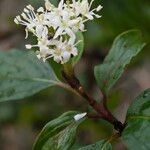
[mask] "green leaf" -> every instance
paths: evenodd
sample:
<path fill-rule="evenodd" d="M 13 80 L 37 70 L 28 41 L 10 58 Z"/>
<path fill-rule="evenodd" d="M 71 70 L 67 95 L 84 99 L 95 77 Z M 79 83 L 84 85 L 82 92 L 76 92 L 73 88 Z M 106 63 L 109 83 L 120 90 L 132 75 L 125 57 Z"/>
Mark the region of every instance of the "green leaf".
<path fill-rule="evenodd" d="M 74 143 L 76 132 L 76 130 L 78 126 L 83 120 L 84 119 L 78 120 L 80 121 L 76 121 L 75 122 L 74 117 L 77 113 L 78 112 L 71 111 L 63 114 L 59 117 L 51 121 L 47 124 L 46 125 L 41 132 L 38 137 L 34 145 L 33 149 L 36 150 L 69 150 L 72 146 Z"/>
<path fill-rule="evenodd" d="M 5 52 L 0 51 L 0 101 L 4 101 L 21 99 L 32 95 L 46 88 L 54 85 L 57 84 L 57 80 L 55 75 L 54 75 L 53 71 L 49 65 L 37 59 L 37 58 L 33 53 L 16 50 L 11 50 L 13 51 Z"/>
<path fill-rule="evenodd" d="M 78 55 L 77 56 L 72 58 L 72 62 L 74 66 L 78 61 L 79 61 L 82 56 L 84 49 L 84 38 L 82 33 L 81 32 L 77 32 L 76 35 L 76 42 L 79 42 L 76 46 L 78 50 Z"/>
<path fill-rule="evenodd" d="M 62 64 L 58 63 L 53 60 L 53 59 L 54 58 L 48 60 L 48 61 L 50 65 L 55 73 L 55 74 L 59 80 L 63 81 L 62 72 L 63 68 Z"/>
<path fill-rule="evenodd" d="M 102 141 L 97 142 L 94 144 L 89 145 L 78 149 L 79 150 L 112 150 L 112 147 L 109 141 L 104 140 L 100 140 Z"/>
<path fill-rule="evenodd" d="M 126 32 L 125 32 L 118 36 L 115 40 L 111 49 L 109 53 L 106 57 L 103 63 L 103 64 L 96 66 L 94 70 L 95 77 L 98 83 L 98 84 L 104 93 L 105 91 L 106 95 L 112 87 L 120 77 L 124 71 L 125 68 L 127 64 L 129 64 L 132 58 L 133 57 L 137 55 L 141 50 L 144 46 L 146 44 L 142 42 L 141 35 L 140 31 L 136 30 L 131 30 Z"/>
<path fill-rule="evenodd" d="M 126 143 L 129 150 L 149 150 L 150 148 L 150 89 L 148 89 L 141 93 L 135 100 L 128 110 L 127 117 L 127 125 L 122 134 L 122 137 L 123 139 Z"/>

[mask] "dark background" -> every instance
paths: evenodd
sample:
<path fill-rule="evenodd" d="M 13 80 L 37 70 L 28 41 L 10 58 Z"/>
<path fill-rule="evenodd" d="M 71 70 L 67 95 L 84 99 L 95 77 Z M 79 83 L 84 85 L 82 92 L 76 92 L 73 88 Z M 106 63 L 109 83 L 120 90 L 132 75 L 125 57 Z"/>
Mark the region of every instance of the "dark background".
<path fill-rule="evenodd" d="M 95 0 L 94 4 L 96 7 L 99 3 L 104 7 L 100 14 L 102 14 L 102 18 L 88 23 L 87 26 L 88 31 L 84 33 L 85 39 L 85 51 L 82 60 L 76 65 L 76 72 L 81 81 L 85 86 L 89 93 L 93 95 L 95 98 L 99 99 L 100 95 L 93 74 L 93 67 L 97 64 L 103 61 L 104 58 L 108 52 L 115 37 L 122 32 L 131 29 L 140 29 L 143 35 L 143 38 L 147 45 L 137 57 L 133 59 L 132 63 L 129 65 L 124 74 L 111 92 L 109 99 L 109 107 L 117 118 L 124 122 L 126 112 L 128 107 L 135 97 L 143 90 L 150 87 L 150 47 L 149 43 L 150 39 L 150 0 Z M 65 90 L 57 87 L 54 87 L 43 91 L 31 97 L 22 100 L 10 102 L 0 103 L 0 150 L 31 150 L 31 148 L 36 136 L 45 124 L 52 119 L 69 110 L 78 110 L 84 112 L 89 109 L 85 101 Z M 25 43 L 32 43 L 31 39 L 25 40 L 25 34 L 23 28 L 15 25 L 13 21 L 14 17 L 22 12 L 23 8 L 28 4 L 32 4 L 33 6 L 38 8 L 40 4 L 44 5 L 44 0 L 0 0 L 0 50 L 8 51 L 16 48 L 21 50 L 25 50 Z M 106 138 L 110 136 L 113 130 L 111 125 L 104 121 L 98 121 L 88 120 L 80 126 L 77 135 L 76 147 L 87 144 L 93 143 L 103 138 Z M 114 150 L 122 150 L 127 149 L 121 140 L 114 142 Z M 57 1 L 52 0 L 56 4 Z"/>

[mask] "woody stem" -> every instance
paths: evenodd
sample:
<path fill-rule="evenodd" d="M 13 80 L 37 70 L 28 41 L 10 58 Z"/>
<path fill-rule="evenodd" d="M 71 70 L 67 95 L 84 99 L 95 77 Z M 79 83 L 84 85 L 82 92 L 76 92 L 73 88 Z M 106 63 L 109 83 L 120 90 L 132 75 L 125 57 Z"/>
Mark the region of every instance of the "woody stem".
<path fill-rule="evenodd" d="M 80 83 L 80 82 L 75 76 L 73 72 L 71 74 L 67 74 L 64 70 L 62 73 L 62 74 L 67 83 L 80 95 L 86 100 L 87 100 L 88 104 L 101 116 L 99 117 L 109 122 L 113 125 L 115 129 L 121 133 L 123 131 L 124 127 L 124 126 L 121 122 L 116 119 L 108 109 L 106 105 L 106 97 L 104 94 L 104 103 L 99 103 L 85 91 L 83 86 Z"/>

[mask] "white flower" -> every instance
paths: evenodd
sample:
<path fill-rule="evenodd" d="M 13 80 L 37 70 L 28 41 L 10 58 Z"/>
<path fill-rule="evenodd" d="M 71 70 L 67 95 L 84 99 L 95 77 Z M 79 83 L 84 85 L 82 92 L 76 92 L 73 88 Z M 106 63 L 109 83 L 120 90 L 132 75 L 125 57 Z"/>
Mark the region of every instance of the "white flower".
<path fill-rule="evenodd" d="M 79 31 L 79 29 L 81 25 L 78 25 L 81 23 L 81 19 L 79 18 L 72 18 L 72 16 L 70 12 L 70 10 L 69 12 L 67 8 L 67 10 L 65 9 L 63 10 L 60 8 L 57 9 L 59 10 L 55 9 L 56 13 L 55 11 L 55 16 L 59 16 L 59 21 L 57 21 L 58 29 L 56 31 L 54 38 L 58 38 L 56 37 L 66 34 L 67 34 L 73 39 L 71 40 L 75 42 L 75 32 Z"/>
<path fill-rule="evenodd" d="M 47 12 L 46 14 L 45 12 L 45 17 L 47 26 L 49 27 L 53 27 L 54 31 L 55 30 L 59 27 L 61 20 L 60 21 L 60 16 L 56 15 L 56 13 L 54 12 Z"/>
<path fill-rule="evenodd" d="M 92 10 L 91 9 L 92 4 L 94 0 L 91 1 L 89 5 L 88 0 L 77 0 L 79 1 L 72 0 L 72 2 L 66 3 L 62 0 L 59 3 L 57 7 L 50 3 L 49 0 L 45 0 L 45 8 L 42 7 L 38 8 L 36 12 L 35 12 L 34 8 L 30 5 L 26 6 L 24 9 L 23 13 L 15 18 L 14 21 L 16 24 L 20 24 L 24 26 L 25 26 L 26 35 L 26 39 L 28 36 L 28 32 L 31 32 L 37 40 L 37 44 L 36 45 L 28 44 L 26 46 L 27 49 L 36 48 L 37 50 L 36 54 L 38 58 L 43 60 L 44 61 L 51 58 L 58 63 L 59 63 L 63 64 L 67 62 L 73 57 L 78 55 L 77 44 L 81 41 L 77 41 L 76 37 L 76 33 L 79 32 L 84 32 L 85 30 L 85 23 L 86 21 L 94 19 L 94 17 L 99 18 L 100 16 L 94 12 L 96 12 L 101 11 L 102 7 L 100 4 L 97 8 L 96 8 Z"/>
<path fill-rule="evenodd" d="M 74 120 L 77 121 L 78 121 L 83 118 L 87 115 L 86 111 L 85 113 L 78 114 L 74 116 Z"/>
<path fill-rule="evenodd" d="M 96 18 L 100 18 L 102 16 L 98 16 L 100 15 L 94 13 L 94 11 L 98 11 L 97 12 L 101 10 L 102 8 L 102 6 L 100 5 L 96 8 L 92 10 L 90 10 L 93 2 L 95 0 L 91 0 L 90 5 L 88 1 L 89 0 L 81 0 L 83 1 L 78 0 L 77 3 L 75 0 L 71 0 L 73 1 L 73 4 L 71 6 L 75 11 L 75 12 L 77 16 L 81 14 L 82 15 L 88 19 L 91 20 L 93 20 L 95 15 Z"/>
<path fill-rule="evenodd" d="M 78 54 L 78 52 L 76 46 L 75 48 L 76 44 L 73 45 L 67 41 L 64 41 L 63 43 L 62 38 L 61 40 L 55 43 L 55 48 L 53 48 L 52 53 L 52 57 L 54 58 L 54 62 L 55 61 L 58 63 L 64 64 L 64 63 L 68 62 L 72 55 L 73 56 L 77 56 Z"/>
<path fill-rule="evenodd" d="M 43 60 L 45 63 L 46 59 L 50 58 L 51 54 L 51 50 L 49 48 L 45 46 L 42 46 L 38 49 L 40 49 L 40 51 L 37 51 L 37 56 L 39 59 L 43 59 Z"/>
<path fill-rule="evenodd" d="M 36 28 L 36 29 L 35 33 L 38 38 L 47 38 L 48 34 L 48 28 L 45 26 L 41 25 L 37 25 Z"/>
<path fill-rule="evenodd" d="M 56 7 L 52 4 L 51 4 L 49 0 L 45 0 L 45 6 L 48 11 L 50 11 L 54 9 Z"/>
<path fill-rule="evenodd" d="M 46 18 L 44 18 L 44 14 L 37 14 L 34 12 L 34 8 L 30 5 L 28 5 L 28 7 L 27 5 L 25 9 L 24 7 L 24 12 L 20 15 L 22 16 L 17 16 L 14 20 L 14 21 L 16 24 L 20 24 L 26 27 L 26 39 L 28 36 L 28 32 L 31 32 L 36 35 L 37 32 L 37 35 L 40 31 L 38 30 L 44 30 L 41 28 L 44 28 L 45 22 L 47 20 L 43 20 Z M 38 11 L 42 11 L 42 8 L 39 8 Z"/>
<path fill-rule="evenodd" d="M 43 60 L 44 62 L 49 58 L 53 57 L 53 49 L 48 48 L 51 46 L 55 46 L 55 44 L 59 41 L 51 40 L 47 40 L 49 39 L 42 37 L 44 38 L 42 38 L 39 40 L 37 45 L 26 45 L 26 48 L 31 48 L 29 49 L 33 48 L 37 48 L 40 49 L 36 51 L 37 55 L 38 58 Z"/>
<path fill-rule="evenodd" d="M 37 9 L 37 12 L 41 13 L 39 12 L 44 13 L 44 9 L 45 8 L 41 7 Z"/>

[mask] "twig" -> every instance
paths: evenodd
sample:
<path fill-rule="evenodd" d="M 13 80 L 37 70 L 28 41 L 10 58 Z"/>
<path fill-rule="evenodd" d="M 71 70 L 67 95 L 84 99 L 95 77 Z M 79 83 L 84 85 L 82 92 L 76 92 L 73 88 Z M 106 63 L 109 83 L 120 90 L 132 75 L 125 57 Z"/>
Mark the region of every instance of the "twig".
<path fill-rule="evenodd" d="M 123 131 L 124 127 L 124 125 L 114 117 L 111 113 L 107 108 L 106 101 L 106 97 L 104 97 L 104 103 L 99 103 L 85 91 L 83 87 L 80 83 L 79 81 L 75 76 L 73 72 L 70 74 L 67 73 L 63 71 L 62 74 L 65 79 L 70 86 L 80 95 L 85 99 L 86 99 L 91 107 L 100 115 L 102 119 L 106 120 L 112 124 L 113 124 L 114 128 L 121 133 Z"/>
<path fill-rule="evenodd" d="M 97 114 L 87 114 L 87 117 L 91 119 L 101 119 L 103 117 L 101 115 Z"/>

